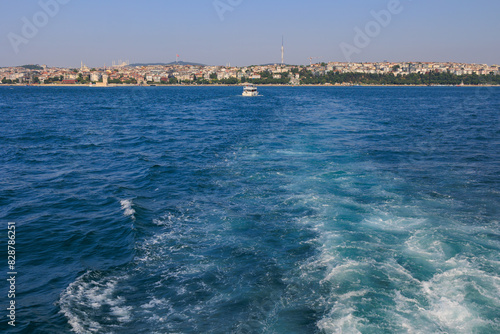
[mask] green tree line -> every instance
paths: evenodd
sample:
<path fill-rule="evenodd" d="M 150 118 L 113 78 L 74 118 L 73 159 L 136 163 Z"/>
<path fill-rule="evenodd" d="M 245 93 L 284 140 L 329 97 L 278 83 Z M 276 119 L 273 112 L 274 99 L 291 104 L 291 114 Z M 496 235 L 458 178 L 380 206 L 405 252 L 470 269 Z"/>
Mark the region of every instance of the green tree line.
<path fill-rule="evenodd" d="M 458 85 L 462 84 L 469 85 L 480 85 L 485 84 L 500 85 L 500 75 L 491 74 L 487 75 L 468 74 L 466 75 L 457 75 L 447 72 L 440 73 L 436 72 L 432 72 L 425 74 L 420 74 L 414 73 L 406 75 L 396 75 L 392 73 L 384 74 L 349 73 L 329 72 L 325 75 L 320 75 L 305 68 L 299 69 L 292 69 L 291 74 L 300 74 L 300 83 L 309 85 L 322 84 L 343 84 L 366 85 Z M 215 84 L 234 85 L 246 83 L 251 83 L 259 85 L 271 84 L 278 85 L 285 85 L 290 83 L 290 79 L 289 72 L 280 74 L 280 78 L 273 78 L 273 74 L 268 71 L 259 73 L 261 77 L 257 79 L 244 78 L 240 79 L 234 77 L 226 79 L 217 79 L 217 74 L 212 74 L 208 80 L 202 77 L 194 77 L 194 80 L 189 80 L 181 81 L 174 77 L 169 78 L 154 84 L 193 84 L 200 85 Z M 112 84 L 115 83 L 137 84 L 137 80 L 131 79 L 124 82 L 118 79 L 108 81 Z M 79 74 L 77 82 L 81 84 L 85 84 L 89 83 L 89 77 Z M 45 83 L 51 83 L 63 81 L 63 76 L 45 79 Z M 21 81 L 4 78 L 0 81 L 4 84 L 13 84 L 18 83 Z M 38 82 L 38 77 L 33 77 L 34 82 Z"/>
<path fill-rule="evenodd" d="M 457 75 L 446 72 L 442 73 L 432 72 L 425 74 L 420 74 L 414 73 L 406 75 L 394 75 L 393 73 L 383 74 L 347 73 L 330 72 L 322 76 L 317 76 L 307 70 L 300 71 L 301 79 L 300 80 L 302 84 L 340 84 L 347 83 L 351 84 L 396 85 L 458 85 L 462 83 L 468 85 L 492 84 L 495 85 L 500 85 L 500 75 L 479 75 L 475 74 L 461 75 Z"/>

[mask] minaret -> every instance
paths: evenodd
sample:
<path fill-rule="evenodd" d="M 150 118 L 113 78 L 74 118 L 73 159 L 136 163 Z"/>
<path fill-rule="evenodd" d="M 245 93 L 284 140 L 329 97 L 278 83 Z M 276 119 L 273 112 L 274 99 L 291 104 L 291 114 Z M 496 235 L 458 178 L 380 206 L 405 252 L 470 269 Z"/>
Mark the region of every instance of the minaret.
<path fill-rule="evenodd" d="M 281 64 L 284 65 L 284 38 L 282 35 L 282 40 L 281 55 Z"/>

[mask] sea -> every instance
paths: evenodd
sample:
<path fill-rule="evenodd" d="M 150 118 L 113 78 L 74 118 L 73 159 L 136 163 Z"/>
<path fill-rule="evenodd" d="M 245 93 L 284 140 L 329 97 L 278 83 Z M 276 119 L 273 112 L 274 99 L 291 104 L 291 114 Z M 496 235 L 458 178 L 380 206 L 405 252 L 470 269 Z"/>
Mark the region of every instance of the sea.
<path fill-rule="evenodd" d="M 301 333 L 500 333 L 500 88 L 486 87 L 259 87 L 260 97 L 241 97 L 242 87 L 0 87 L 0 333 Z M 14 300 L 14 323 L 8 309 Z"/>

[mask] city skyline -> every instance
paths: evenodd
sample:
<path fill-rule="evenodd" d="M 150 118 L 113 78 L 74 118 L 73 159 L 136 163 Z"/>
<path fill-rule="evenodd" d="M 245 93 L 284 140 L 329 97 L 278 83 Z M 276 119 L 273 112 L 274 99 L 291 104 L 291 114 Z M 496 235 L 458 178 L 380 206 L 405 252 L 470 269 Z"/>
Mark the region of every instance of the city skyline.
<path fill-rule="evenodd" d="M 279 64 L 242 67 L 208 66 L 182 63 L 130 66 L 126 64 L 103 68 L 90 68 L 81 62 L 81 68 L 77 69 L 29 65 L 18 67 L 0 68 L 1 84 L 84 85 L 108 86 L 108 84 L 132 85 L 185 84 L 191 85 L 224 84 L 234 85 L 249 82 L 261 84 L 296 85 L 306 84 L 337 85 L 369 84 L 438 85 L 500 85 L 500 66 L 496 65 L 452 63 L 347 63 L 333 62 L 303 66 Z"/>
<path fill-rule="evenodd" d="M 361 0 L 344 3 L 283 1 L 270 4 L 263 1 L 209 0 L 194 3 L 149 1 L 147 5 L 114 1 L 99 3 L 93 0 L 82 2 L 75 0 L 29 0 L 22 3 L 4 4 L 0 16 L 2 30 L 0 66 L 4 67 L 28 64 L 45 64 L 49 66 L 78 67 L 82 59 L 89 67 L 111 65 L 113 61 L 128 60 L 132 63 L 168 63 L 177 59 L 210 65 L 226 65 L 244 66 L 281 62 L 281 48 L 284 35 L 284 62 L 288 64 L 306 65 L 310 62 L 348 61 L 357 62 L 461 62 L 493 65 L 500 63 L 499 23 L 496 18 L 500 3 L 489 0 L 473 2 L 444 0 L 439 2 L 402 0 L 367 1 Z"/>

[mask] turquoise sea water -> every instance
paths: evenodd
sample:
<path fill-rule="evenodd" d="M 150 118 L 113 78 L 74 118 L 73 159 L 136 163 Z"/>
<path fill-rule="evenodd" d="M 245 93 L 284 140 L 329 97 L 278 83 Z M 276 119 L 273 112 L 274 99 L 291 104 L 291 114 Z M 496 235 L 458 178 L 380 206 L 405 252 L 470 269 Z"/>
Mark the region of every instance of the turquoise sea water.
<path fill-rule="evenodd" d="M 239 87 L 192 87 L 70 88 L 0 87 L 0 161 L 1 285 L 1 310 L 7 308 L 7 222 L 16 222 L 16 328 L 7 325 L 7 311 L 2 311 L 0 331 L 10 333 L 476 333 L 500 333 L 500 88 L 318 88 L 259 87 L 261 97 L 243 98 Z"/>

